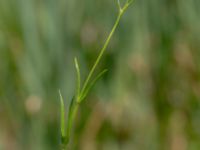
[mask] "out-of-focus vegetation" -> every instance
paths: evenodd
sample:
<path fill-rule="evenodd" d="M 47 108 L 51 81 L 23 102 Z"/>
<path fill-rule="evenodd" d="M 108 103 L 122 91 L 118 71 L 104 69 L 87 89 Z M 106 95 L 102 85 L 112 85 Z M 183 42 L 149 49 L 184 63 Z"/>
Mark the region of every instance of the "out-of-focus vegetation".
<path fill-rule="evenodd" d="M 153 0 L 149 1 L 141 0 L 136 0 L 123 18 L 112 40 L 99 68 L 106 68 L 110 70 L 97 85 L 87 100 L 82 103 L 74 128 L 73 142 L 70 146 L 72 150 L 200 150 L 200 35 L 200 0 Z M 8 0 L 0 0 L 0 150 L 50 150 L 59 149 L 60 140 L 59 119 L 59 99 L 58 90 L 60 88 L 68 105 L 74 93 L 75 85 L 75 71 L 73 60 L 75 56 L 79 57 L 82 75 L 86 76 L 117 16 L 117 6 L 115 0 Z"/>

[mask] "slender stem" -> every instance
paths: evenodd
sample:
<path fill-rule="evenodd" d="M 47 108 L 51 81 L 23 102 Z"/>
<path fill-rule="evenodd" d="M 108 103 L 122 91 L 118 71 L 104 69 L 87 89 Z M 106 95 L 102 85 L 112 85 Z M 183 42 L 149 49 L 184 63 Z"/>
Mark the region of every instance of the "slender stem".
<path fill-rule="evenodd" d="M 66 129 L 66 144 L 70 143 L 69 142 L 69 140 L 71 133 L 72 125 L 74 120 L 75 120 L 76 115 L 78 111 L 79 105 L 80 104 L 75 101 L 75 103 L 73 104 L 71 113 L 69 113 L 68 118 L 69 116 L 68 121 L 68 125 Z"/>
<path fill-rule="evenodd" d="M 68 149 L 67 148 L 67 146 L 69 142 L 72 128 L 73 122 L 75 119 L 76 115 L 78 111 L 79 105 L 79 103 L 75 102 L 72 107 L 71 111 L 68 115 L 68 122 L 66 130 L 66 135 L 64 139 L 62 141 L 61 149 L 64 150 Z"/>
<path fill-rule="evenodd" d="M 62 150 L 66 150 L 70 138 L 73 121 L 74 121 L 81 101 L 80 99 L 83 97 L 84 98 L 87 94 L 88 88 L 92 87 L 93 83 L 93 81 L 90 85 L 89 83 L 93 74 L 103 55 L 117 27 L 122 16 L 128 7 L 132 2 L 134 0 L 127 0 L 127 1 L 123 7 L 121 9 L 120 2 L 119 0 L 118 0 L 119 12 L 118 16 L 114 25 L 105 42 L 97 58 L 88 75 L 83 85 L 83 87 L 81 91 L 80 88 L 80 71 L 78 62 L 76 58 L 75 59 L 75 63 L 77 74 L 77 92 L 75 96 L 72 100 L 69 108 L 68 115 L 67 126 L 65 131 L 64 124 L 65 126 L 64 117 L 64 105 L 63 100 L 61 95 L 61 124 L 62 140 L 62 144 L 61 148 Z M 98 75 L 94 80 L 94 83 L 102 74 L 106 71 L 104 71 Z"/>
<path fill-rule="evenodd" d="M 124 12 L 120 12 L 114 25 L 104 45 L 103 46 L 103 47 L 100 52 L 90 72 L 89 71 L 89 75 L 87 77 L 82 89 L 81 94 L 82 95 L 84 93 L 89 81 L 90 81 L 91 78 L 94 72 L 102 57 L 112 37 L 118 25 L 120 20 L 123 13 Z"/>

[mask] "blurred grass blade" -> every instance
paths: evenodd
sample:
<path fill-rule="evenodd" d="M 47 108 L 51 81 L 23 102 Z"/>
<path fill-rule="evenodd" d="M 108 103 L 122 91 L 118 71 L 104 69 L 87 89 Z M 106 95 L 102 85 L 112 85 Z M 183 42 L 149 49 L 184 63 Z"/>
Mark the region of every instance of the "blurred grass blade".
<path fill-rule="evenodd" d="M 61 133 L 63 139 L 65 136 L 65 112 L 64 101 L 60 91 L 59 89 L 60 101 L 60 111 L 61 119 L 60 117 L 61 121 Z"/>
<path fill-rule="evenodd" d="M 84 99 L 88 94 L 88 93 L 95 84 L 97 81 L 98 80 L 109 70 L 106 69 L 104 70 L 98 74 L 94 80 L 89 84 L 85 90 L 86 91 L 82 91 L 84 92 L 81 94 L 80 102 L 84 100 Z"/>

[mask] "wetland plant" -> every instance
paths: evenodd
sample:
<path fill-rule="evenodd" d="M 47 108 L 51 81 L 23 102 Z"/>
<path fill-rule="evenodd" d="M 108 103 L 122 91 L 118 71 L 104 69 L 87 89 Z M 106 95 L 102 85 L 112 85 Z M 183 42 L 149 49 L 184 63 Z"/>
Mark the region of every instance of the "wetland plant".
<path fill-rule="evenodd" d="M 107 71 L 107 69 L 104 70 L 100 72 L 97 76 L 92 79 L 94 73 L 109 43 L 118 25 L 121 18 L 126 11 L 127 9 L 133 1 L 134 0 L 126 0 L 122 7 L 120 0 L 116 0 L 118 7 L 118 15 L 114 25 L 108 36 L 93 65 L 90 71 L 83 84 L 82 86 L 81 83 L 81 75 L 79 65 L 77 58 L 74 59 L 75 66 L 76 70 L 76 78 L 77 76 L 76 85 L 76 93 L 72 99 L 69 107 L 67 119 L 67 122 L 65 122 L 65 110 L 64 101 L 60 91 L 59 91 L 61 107 L 60 109 L 61 113 L 61 123 L 60 121 L 61 127 L 61 150 L 66 150 L 69 142 L 72 128 L 74 120 L 75 120 L 77 112 L 82 101 L 85 99 L 89 92 L 92 87 L 93 87 L 97 80 L 101 78 Z"/>

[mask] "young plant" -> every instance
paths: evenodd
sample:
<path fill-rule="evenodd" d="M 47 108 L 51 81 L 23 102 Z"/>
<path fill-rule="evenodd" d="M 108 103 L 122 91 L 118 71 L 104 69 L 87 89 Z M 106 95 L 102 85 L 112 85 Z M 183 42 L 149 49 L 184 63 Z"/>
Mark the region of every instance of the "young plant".
<path fill-rule="evenodd" d="M 117 0 L 117 3 L 119 11 L 118 16 L 114 25 L 103 46 L 99 54 L 84 83 L 82 87 L 81 84 L 81 77 L 79 65 L 77 58 L 74 59 L 75 66 L 76 70 L 77 81 L 76 82 L 76 93 L 72 99 L 69 108 L 67 120 L 67 124 L 65 124 L 65 112 L 64 101 L 60 91 L 59 92 L 60 96 L 61 108 L 60 107 L 61 113 L 61 148 L 62 150 L 66 150 L 68 144 L 70 139 L 71 132 L 72 126 L 76 116 L 80 103 L 85 99 L 88 94 L 90 90 L 94 85 L 98 79 L 102 77 L 107 71 L 106 69 L 100 72 L 93 80 L 92 77 L 109 43 L 117 27 L 122 16 L 133 1 L 134 0 L 126 0 L 125 4 L 122 7 L 120 1 L 121 0 Z"/>

